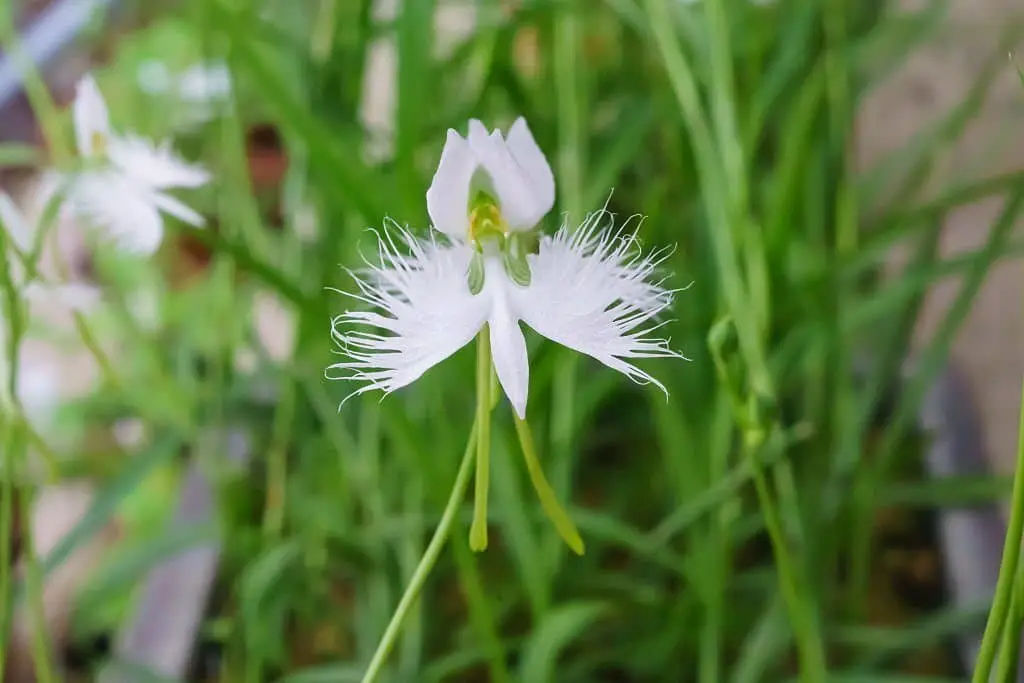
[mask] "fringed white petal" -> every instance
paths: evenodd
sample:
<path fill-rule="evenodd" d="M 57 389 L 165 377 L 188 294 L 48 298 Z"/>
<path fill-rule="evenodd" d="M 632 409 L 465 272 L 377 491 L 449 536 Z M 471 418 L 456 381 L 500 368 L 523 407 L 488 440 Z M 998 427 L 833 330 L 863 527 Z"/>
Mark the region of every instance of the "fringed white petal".
<path fill-rule="evenodd" d="M 472 250 L 461 244 L 450 245 L 417 238 L 406 230 L 392 225 L 379 239 L 379 262 L 355 274 L 358 291 L 348 294 L 372 310 L 352 310 L 338 316 L 332 322 L 332 335 L 344 360 L 328 367 L 327 378 L 363 382 L 348 398 L 374 389 L 389 393 L 409 384 L 472 340 L 487 319 L 491 306 L 487 289 L 475 296 L 469 290 L 467 272 Z"/>
<path fill-rule="evenodd" d="M 157 207 L 152 200 L 152 191 L 143 191 L 131 180 L 120 173 L 110 171 L 81 174 L 75 181 L 68 196 L 69 207 L 75 216 L 102 233 L 119 249 L 146 256 L 155 252 L 161 243 L 163 235 L 163 223 Z"/>
<path fill-rule="evenodd" d="M 145 139 L 135 136 L 114 137 L 108 141 L 108 156 L 112 164 L 143 186 L 155 189 L 166 189 L 178 187 L 187 188 L 198 187 L 208 182 L 210 178 L 209 173 L 202 167 L 185 162 L 172 151 L 168 143 L 154 145 Z"/>
<path fill-rule="evenodd" d="M 635 230 L 629 233 L 626 228 L 602 230 L 602 222 L 611 215 L 601 211 L 591 215 L 577 231 L 571 232 L 564 226 L 552 237 L 543 237 L 538 254 L 530 257 L 532 281 L 529 287 L 509 289 L 513 307 L 524 322 L 543 336 L 595 359 L 639 383 L 653 383 L 665 392 L 662 384 L 628 359 L 664 357 L 684 358 L 669 347 L 668 342 L 654 335 L 661 324 L 655 318 L 671 306 L 674 292 L 665 288 L 654 278 L 657 268 L 667 255 L 665 250 L 641 256 L 635 240 Z"/>

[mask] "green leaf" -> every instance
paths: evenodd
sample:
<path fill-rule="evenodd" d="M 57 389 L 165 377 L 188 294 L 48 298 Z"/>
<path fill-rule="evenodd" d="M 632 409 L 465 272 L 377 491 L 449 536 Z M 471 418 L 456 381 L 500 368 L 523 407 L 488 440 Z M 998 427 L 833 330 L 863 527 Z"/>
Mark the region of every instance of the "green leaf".
<path fill-rule="evenodd" d="M 293 591 L 287 590 L 290 583 L 288 573 L 300 559 L 301 548 L 297 541 L 287 541 L 270 549 L 250 564 L 241 578 L 239 606 L 245 631 L 245 643 L 248 655 L 255 667 L 263 663 L 282 661 L 285 655 L 285 646 L 281 638 Z"/>
<path fill-rule="evenodd" d="M 588 601 L 571 603 L 560 606 L 547 614 L 524 645 L 520 670 L 520 680 L 535 683 L 547 683 L 557 681 L 555 674 L 559 656 L 572 642 L 581 639 L 587 629 L 608 612 L 610 606 L 602 601 Z"/>
<path fill-rule="evenodd" d="M 131 596 L 131 589 L 152 569 L 163 561 L 198 545 L 215 541 L 220 538 L 219 524 L 210 522 L 185 526 L 173 526 L 141 542 L 137 542 L 117 549 L 114 557 L 92 576 L 78 598 L 75 611 L 75 631 L 79 633 L 93 633 L 114 626 L 117 618 Z"/>
<path fill-rule="evenodd" d="M 341 664 L 303 669 L 285 676 L 277 680 L 277 683 L 346 683 L 351 682 L 358 683 L 362 680 L 363 672 L 362 668 L 351 664 Z"/>
<path fill-rule="evenodd" d="M 155 469 L 165 463 L 178 453 L 181 445 L 177 437 L 169 436 L 154 443 L 149 449 L 137 454 L 128 462 L 123 471 L 97 494 L 89 510 L 69 534 L 63 538 L 46 558 L 43 563 L 44 576 L 58 567 L 81 545 L 105 527 L 115 515 L 123 501 L 146 480 Z"/>
<path fill-rule="evenodd" d="M 42 157 L 38 148 L 28 145 L 7 142 L 0 144 L 0 167 L 5 166 L 36 166 L 42 161 Z"/>

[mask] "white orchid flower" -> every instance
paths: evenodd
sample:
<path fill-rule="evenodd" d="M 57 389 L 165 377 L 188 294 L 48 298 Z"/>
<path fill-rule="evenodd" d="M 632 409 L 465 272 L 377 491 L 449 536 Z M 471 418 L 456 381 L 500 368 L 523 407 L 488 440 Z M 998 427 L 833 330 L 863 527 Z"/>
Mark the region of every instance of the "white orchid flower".
<path fill-rule="evenodd" d="M 87 164 L 83 171 L 74 175 L 68 193 L 68 206 L 74 215 L 102 231 L 121 249 L 143 255 L 155 253 L 163 238 L 163 212 L 196 227 L 204 226 L 202 216 L 165 191 L 175 188 L 196 188 L 208 182 L 209 174 L 200 167 L 186 163 L 171 150 L 167 142 L 156 144 L 132 134 L 120 135 L 111 130 L 108 109 L 93 76 L 87 75 L 79 82 L 73 106 L 74 127 L 78 151 Z"/>
<path fill-rule="evenodd" d="M 545 337 L 595 359 L 635 381 L 665 387 L 631 361 L 642 358 L 682 357 L 652 333 L 661 325 L 654 318 L 670 307 L 674 293 L 652 278 L 667 252 L 640 255 L 633 234 L 604 227 L 605 210 L 591 214 L 575 232 L 564 226 L 553 236 L 538 236 L 534 228 L 553 206 L 556 190 L 552 170 L 523 119 L 517 119 L 504 138 L 497 129 L 488 134 L 481 121 L 471 120 L 467 139 L 451 129 L 426 198 L 434 229 L 445 237 L 421 239 L 396 226 L 379 241 L 380 262 L 355 275 L 359 291 L 350 295 L 376 309 L 349 311 L 333 319 L 332 334 L 346 359 L 329 367 L 329 377 L 364 382 L 350 397 L 375 389 L 389 393 L 407 385 L 464 346 L 487 325 L 495 373 L 516 414 L 524 420 L 527 406 L 529 369 L 527 350 L 520 320 Z"/>

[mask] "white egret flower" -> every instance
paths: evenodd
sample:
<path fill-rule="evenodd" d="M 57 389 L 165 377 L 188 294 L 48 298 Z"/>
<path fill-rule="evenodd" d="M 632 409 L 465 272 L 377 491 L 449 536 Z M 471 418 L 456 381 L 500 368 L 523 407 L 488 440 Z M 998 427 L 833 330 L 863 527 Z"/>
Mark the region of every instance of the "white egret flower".
<path fill-rule="evenodd" d="M 640 255 L 633 232 L 604 228 L 605 210 L 591 214 L 575 232 L 564 226 L 554 235 L 539 236 L 534 230 L 553 205 L 556 191 L 552 171 L 523 118 L 518 118 L 504 137 L 497 129 L 489 134 L 480 121 L 471 120 L 467 139 L 450 129 L 438 167 L 425 199 L 436 235 L 424 240 L 394 225 L 379 241 L 379 262 L 356 274 L 357 291 L 350 295 L 375 309 L 347 311 L 333 319 L 332 334 L 345 360 L 330 366 L 328 377 L 365 383 L 348 397 L 376 389 L 389 393 L 407 385 L 472 340 L 487 324 L 495 373 L 517 415 L 524 420 L 527 406 L 529 365 L 521 321 L 546 338 L 594 358 L 639 383 L 653 383 L 664 391 L 663 385 L 633 363 L 636 358 L 683 357 L 654 335 L 657 316 L 670 307 L 674 292 L 652 277 L 668 252 Z"/>
<path fill-rule="evenodd" d="M 196 227 L 204 226 L 202 216 L 168 193 L 171 188 L 197 188 L 209 181 L 209 174 L 200 167 L 186 163 L 171 150 L 167 142 L 156 144 L 132 134 L 120 135 L 111 130 L 107 106 L 93 77 L 89 74 L 79 82 L 73 106 L 74 127 L 78 151 L 86 163 L 86 168 L 72 177 L 66 204 L 74 215 L 107 235 L 118 248 L 144 255 L 152 254 L 160 245 L 163 235 L 163 212 Z"/>

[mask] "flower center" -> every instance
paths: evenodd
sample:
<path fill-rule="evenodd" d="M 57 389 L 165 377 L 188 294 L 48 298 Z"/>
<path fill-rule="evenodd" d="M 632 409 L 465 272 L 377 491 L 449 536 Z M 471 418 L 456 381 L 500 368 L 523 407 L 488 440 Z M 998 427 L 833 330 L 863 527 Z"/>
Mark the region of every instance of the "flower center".
<path fill-rule="evenodd" d="M 501 258 L 506 274 L 516 284 L 523 287 L 529 286 L 531 279 L 531 273 L 527 257 L 531 253 L 536 253 L 539 243 L 536 232 L 511 231 L 503 218 L 497 200 L 486 192 L 481 190 L 476 193 L 469 205 L 469 239 L 474 249 L 468 272 L 468 281 L 471 292 L 477 295 L 484 287 L 484 259 L 493 256 Z"/>
<path fill-rule="evenodd" d="M 479 191 L 471 201 L 469 207 L 469 237 L 471 242 L 478 251 L 482 251 L 486 243 L 493 241 L 501 242 L 508 232 L 508 227 L 502 217 L 497 201 L 485 191 Z"/>

